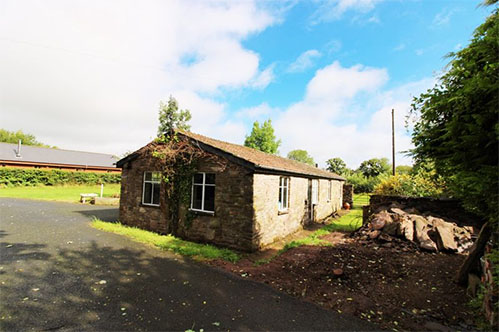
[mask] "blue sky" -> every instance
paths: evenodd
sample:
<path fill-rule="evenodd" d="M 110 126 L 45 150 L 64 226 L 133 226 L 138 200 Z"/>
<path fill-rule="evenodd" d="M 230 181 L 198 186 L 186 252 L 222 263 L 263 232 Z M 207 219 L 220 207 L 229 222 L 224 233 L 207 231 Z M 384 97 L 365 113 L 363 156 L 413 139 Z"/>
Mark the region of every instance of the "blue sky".
<path fill-rule="evenodd" d="M 156 132 L 158 103 L 173 94 L 182 106 L 193 113 L 192 131 L 241 145 L 255 120 L 272 119 L 277 135 L 283 142 L 279 153 L 284 156 L 292 149 L 306 149 L 321 166 L 328 158 L 342 157 L 351 168 L 371 157 L 390 157 L 390 110 L 395 107 L 396 113 L 398 163 L 408 164 L 412 161 L 401 152 L 411 148 L 409 132 L 404 128 L 404 120 L 412 98 L 432 86 L 448 61 L 444 56 L 468 44 L 473 31 L 491 13 L 491 8 L 478 7 L 479 1 L 407 0 L 253 1 L 52 1 L 48 2 L 0 0 L 0 74 L 4 78 L 0 84 L 0 120 L 4 129 L 29 131 L 43 142 L 65 148 L 120 154 L 140 147 L 153 138 Z"/>

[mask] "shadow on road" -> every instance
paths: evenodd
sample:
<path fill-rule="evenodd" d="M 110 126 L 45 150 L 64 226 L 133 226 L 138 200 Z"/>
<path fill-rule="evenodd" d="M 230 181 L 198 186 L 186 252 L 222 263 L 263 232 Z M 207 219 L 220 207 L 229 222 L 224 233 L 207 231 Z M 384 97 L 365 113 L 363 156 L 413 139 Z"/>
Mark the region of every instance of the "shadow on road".
<path fill-rule="evenodd" d="M 119 210 L 118 208 L 109 208 L 107 209 L 103 209 L 81 210 L 77 210 L 73 211 L 81 214 L 91 219 L 94 217 L 107 222 L 118 222 Z"/>

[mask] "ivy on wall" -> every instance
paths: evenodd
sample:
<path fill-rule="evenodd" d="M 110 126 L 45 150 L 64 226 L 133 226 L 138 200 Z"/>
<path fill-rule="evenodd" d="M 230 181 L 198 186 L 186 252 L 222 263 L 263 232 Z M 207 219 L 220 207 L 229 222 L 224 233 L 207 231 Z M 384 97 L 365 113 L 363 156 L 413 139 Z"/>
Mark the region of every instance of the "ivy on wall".
<path fill-rule="evenodd" d="M 165 196 L 168 202 L 168 210 L 170 218 L 170 226 L 169 228 L 174 235 L 178 235 L 180 215 L 183 207 L 185 208 L 190 207 L 192 179 L 198 169 L 199 161 L 216 160 L 215 156 L 206 152 L 194 144 L 187 138 L 174 133 L 157 138 L 154 143 L 144 152 L 157 159 L 162 175 L 162 180 L 165 184 Z M 196 215 L 191 210 L 186 209 L 185 215 L 181 216 L 184 218 L 184 227 L 188 229 Z"/>

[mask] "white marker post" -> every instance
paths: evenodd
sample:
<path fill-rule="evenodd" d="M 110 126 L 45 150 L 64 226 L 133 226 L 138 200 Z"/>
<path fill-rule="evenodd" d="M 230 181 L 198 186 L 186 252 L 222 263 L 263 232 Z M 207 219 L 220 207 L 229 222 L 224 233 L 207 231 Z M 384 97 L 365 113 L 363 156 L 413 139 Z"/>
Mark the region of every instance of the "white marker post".
<path fill-rule="evenodd" d="M 105 184 L 101 183 L 101 188 L 100 195 L 101 199 L 103 197 L 104 185 Z"/>

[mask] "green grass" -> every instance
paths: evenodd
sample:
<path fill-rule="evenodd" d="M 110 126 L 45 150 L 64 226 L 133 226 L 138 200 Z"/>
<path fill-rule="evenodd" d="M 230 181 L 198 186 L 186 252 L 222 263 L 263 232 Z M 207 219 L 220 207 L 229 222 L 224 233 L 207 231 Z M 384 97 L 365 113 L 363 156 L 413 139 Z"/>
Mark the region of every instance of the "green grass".
<path fill-rule="evenodd" d="M 12 187 L 0 188 L 0 197 L 22 198 L 40 200 L 75 202 L 80 201 L 80 193 L 95 193 L 100 194 L 100 185 L 63 185 L 61 186 L 34 186 Z M 120 184 L 104 184 L 104 197 L 109 197 L 116 194 L 119 194 L 120 190 Z"/>
<path fill-rule="evenodd" d="M 189 256 L 200 259 L 221 259 L 232 262 L 236 262 L 241 258 L 239 254 L 229 249 L 223 248 L 219 248 L 213 245 L 196 243 L 180 239 L 170 235 L 163 235 L 133 227 L 128 226 L 118 223 L 105 222 L 95 218 L 92 222 L 93 227 L 104 231 L 126 236 L 137 242 L 151 245 L 161 249 L 171 251 L 185 256 Z"/>
<path fill-rule="evenodd" d="M 331 223 L 316 231 L 310 235 L 302 239 L 292 241 L 286 244 L 282 250 L 278 254 L 278 255 L 290 249 L 304 245 L 321 246 L 330 246 L 331 243 L 319 238 L 334 231 L 349 232 L 355 231 L 362 226 L 362 206 L 369 204 L 369 194 L 360 194 L 358 195 L 354 195 L 354 207 L 349 213 L 335 220 Z"/>

